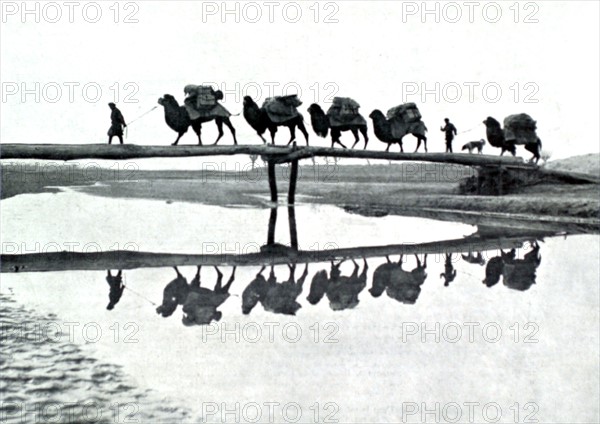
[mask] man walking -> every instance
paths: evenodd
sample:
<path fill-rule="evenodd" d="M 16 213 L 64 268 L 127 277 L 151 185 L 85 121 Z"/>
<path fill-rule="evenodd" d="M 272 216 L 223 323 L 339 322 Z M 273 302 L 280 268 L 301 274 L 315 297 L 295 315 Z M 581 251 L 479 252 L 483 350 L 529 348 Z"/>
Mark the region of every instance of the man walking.
<path fill-rule="evenodd" d="M 108 131 L 109 140 L 107 144 L 112 144 L 112 139 L 115 135 L 119 138 L 120 144 L 123 144 L 123 127 L 127 126 L 125 122 L 124 118 L 120 110 L 116 107 L 115 103 L 111 103 L 108 104 L 111 110 L 111 126 Z"/>
<path fill-rule="evenodd" d="M 455 126 L 451 123 L 450 122 L 448 118 L 445 118 L 445 126 L 441 127 L 441 131 L 445 132 L 446 148 L 446 153 L 451 153 L 453 152 L 452 147 L 452 142 L 454 138 L 455 135 L 457 135 L 457 130 Z"/>

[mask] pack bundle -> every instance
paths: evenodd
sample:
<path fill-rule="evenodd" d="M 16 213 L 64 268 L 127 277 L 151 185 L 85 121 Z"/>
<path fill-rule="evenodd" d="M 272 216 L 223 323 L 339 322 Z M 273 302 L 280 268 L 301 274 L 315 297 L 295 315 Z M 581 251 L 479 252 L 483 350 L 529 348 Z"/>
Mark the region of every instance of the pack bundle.
<path fill-rule="evenodd" d="M 327 112 L 327 116 L 329 117 L 330 125 L 331 127 L 350 125 L 366 125 L 366 121 L 359 113 L 360 104 L 351 98 L 339 97 L 335 97 L 331 106 Z"/>
<path fill-rule="evenodd" d="M 415 103 L 406 103 L 389 109 L 387 113 L 387 117 L 389 120 L 396 119 L 400 120 L 407 124 L 417 122 L 421 120 L 422 116 L 418 108 Z"/>
<path fill-rule="evenodd" d="M 415 103 L 406 103 L 392 108 L 387 111 L 387 118 L 390 122 L 392 135 L 395 138 L 401 138 L 406 134 L 411 133 L 425 136 L 427 129 L 421 120 L 422 116 L 418 108 Z"/>
<path fill-rule="evenodd" d="M 228 117 L 231 115 L 225 108 L 218 103 L 218 101 L 223 99 L 223 93 L 219 90 L 214 90 L 212 86 L 193 85 L 189 85 L 185 86 L 184 91 L 187 96 L 184 102 L 189 115 L 192 120 L 217 116 Z"/>
<path fill-rule="evenodd" d="M 506 117 L 504 121 L 504 132 L 505 140 L 514 142 L 514 144 L 521 145 L 531 143 L 536 143 L 538 139 L 536 132 L 537 127 L 536 125 L 536 121 L 532 119 L 529 115 L 523 113 L 519 114 L 516 114 Z"/>
<path fill-rule="evenodd" d="M 296 94 L 293 95 L 279 96 L 268 98 L 263 102 L 263 107 L 272 121 L 278 123 L 287 121 L 294 118 L 299 115 L 297 109 L 302 103 Z"/>

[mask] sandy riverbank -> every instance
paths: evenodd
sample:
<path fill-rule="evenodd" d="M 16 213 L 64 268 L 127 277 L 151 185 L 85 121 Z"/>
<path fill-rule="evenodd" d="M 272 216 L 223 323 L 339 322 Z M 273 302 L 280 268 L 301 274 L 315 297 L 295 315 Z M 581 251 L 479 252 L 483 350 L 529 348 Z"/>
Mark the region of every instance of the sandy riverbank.
<path fill-rule="evenodd" d="M 411 163 L 393 164 L 379 162 L 371 165 L 307 165 L 300 167 L 297 195 L 298 201 L 338 205 L 365 214 L 418 214 L 419 210 L 457 211 L 485 214 L 488 218 L 501 217 L 507 214 L 519 214 L 520 218 L 536 220 L 543 216 L 550 221 L 581 222 L 596 228 L 600 222 L 599 186 L 594 184 L 560 184 L 550 183 L 524 187 L 509 195 L 493 196 L 459 195 L 458 190 L 459 181 L 474 174 L 471 168 L 456 165 Z M 54 191 L 61 186 L 78 186 L 87 193 L 100 196 L 157 199 L 169 202 L 196 202 L 215 205 L 269 207 L 267 200 L 269 194 L 266 169 L 262 167 L 243 173 L 207 171 L 138 171 L 116 174 L 110 170 L 93 171 L 74 168 L 66 172 L 64 168 L 45 168 L 43 172 L 30 165 L 15 166 L 14 162 L 2 166 L 2 199 L 21 194 Z M 547 166 L 553 169 L 576 170 L 581 173 L 598 173 L 599 155 L 587 155 L 579 160 L 575 158 L 551 162 Z M 280 203 L 287 198 L 289 171 L 286 166 L 280 166 L 277 174 Z"/>

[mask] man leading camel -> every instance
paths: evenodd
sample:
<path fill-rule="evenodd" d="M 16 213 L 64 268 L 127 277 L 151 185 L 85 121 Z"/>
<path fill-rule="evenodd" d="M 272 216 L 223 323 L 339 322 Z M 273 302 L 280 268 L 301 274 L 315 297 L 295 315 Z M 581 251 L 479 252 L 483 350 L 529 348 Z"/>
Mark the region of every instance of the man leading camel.
<path fill-rule="evenodd" d="M 128 127 L 121 112 L 116 106 L 115 103 L 111 103 L 108 104 L 111 110 L 111 126 L 108 131 L 108 138 L 109 136 L 108 144 L 112 144 L 112 137 L 117 136 L 121 144 L 123 144 L 123 127 Z"/>

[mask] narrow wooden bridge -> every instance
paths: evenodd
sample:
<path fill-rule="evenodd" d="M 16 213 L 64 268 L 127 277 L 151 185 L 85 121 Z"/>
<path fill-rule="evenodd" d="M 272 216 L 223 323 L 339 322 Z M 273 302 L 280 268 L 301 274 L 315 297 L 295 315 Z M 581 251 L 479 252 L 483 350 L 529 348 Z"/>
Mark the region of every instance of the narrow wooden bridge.
<path fill-rule="evenodd" d="M 568 183 L 600 183 L 600 179 L 589 175 L 551 170 L 525 163 L 521 157 L 481 155 L 456 153 L 398 153 L 381 151 L 300 146 L 250 145 L 225 145 L 219 146 L 211 145 L 206 146 L 193 145 L 163 146 L 86 144 L 0 144 L 0 159 L 5 160 L 31 159 L 67 161 L 81 159 L 124 160 L 129 159 L 199 157 L 212 156 L 258 155 L 264 158 L 268 165 L 268 175 L 272 201 L 277 201 L 277 189 L 275 169 L 276 164 L 290 163 L 291 167 L 288 203 L 294 204 L 299 161 L 319 157 L 366 159 L 394 161 L 410 161 L 452 164 L 475 167 L 481 170 L 506 170 L 540 178 L 550 178 Z"/>

